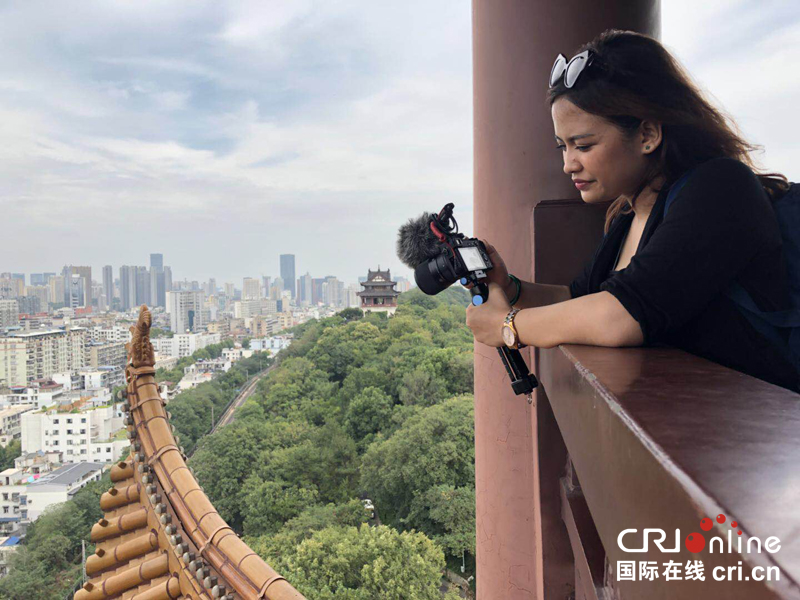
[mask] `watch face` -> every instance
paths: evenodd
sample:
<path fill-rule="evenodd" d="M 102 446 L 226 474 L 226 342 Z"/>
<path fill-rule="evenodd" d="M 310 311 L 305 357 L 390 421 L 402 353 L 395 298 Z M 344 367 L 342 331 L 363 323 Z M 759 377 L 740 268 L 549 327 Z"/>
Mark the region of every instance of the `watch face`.
<path fill-rule="evenodd" d="M 502 333 L 504 342 L 508 346 L 514 345 L 515 341 L 515 337 L 513 332 L 510 327 L 504 327 Z"/>

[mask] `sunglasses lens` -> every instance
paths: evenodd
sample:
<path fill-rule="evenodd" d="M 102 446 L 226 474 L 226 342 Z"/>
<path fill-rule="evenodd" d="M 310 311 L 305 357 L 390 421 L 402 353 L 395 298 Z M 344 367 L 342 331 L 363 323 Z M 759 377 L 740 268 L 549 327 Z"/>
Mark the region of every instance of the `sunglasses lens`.
<path fill-rule="evenodd" d="M 586 57 L 582 55 L 578 55 L 572 59 L 566 69 L 565 80 L 565 85 L 567 88 L 571 88 L 586 65 Z"/>
<path fill-rule="evenodd" d="M 551 88 L 555 86 L 558 81 L 563 74 L 567 66 L 567 62 L 565 57 L 563 55 L 559 55 L 556 60 L 551 71 L 551 74 L 549 84 Z"/>

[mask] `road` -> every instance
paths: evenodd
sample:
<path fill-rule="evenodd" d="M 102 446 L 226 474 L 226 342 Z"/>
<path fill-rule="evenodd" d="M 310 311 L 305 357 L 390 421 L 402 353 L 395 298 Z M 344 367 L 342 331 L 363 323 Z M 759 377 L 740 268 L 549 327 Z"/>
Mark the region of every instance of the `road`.
<path fill-rule="evenodd" d="M 249 380 L 223 414 L 221 418 L 217 421 L 210 433 L 214 433 L 218 428 L 231 423 L 233 419 L 236 409 L 243 405 L 244 403 L 255 390 L 258 383 L 261 379 L 269 374 L 276 365 L 274 364 L 261 372 Z"/>

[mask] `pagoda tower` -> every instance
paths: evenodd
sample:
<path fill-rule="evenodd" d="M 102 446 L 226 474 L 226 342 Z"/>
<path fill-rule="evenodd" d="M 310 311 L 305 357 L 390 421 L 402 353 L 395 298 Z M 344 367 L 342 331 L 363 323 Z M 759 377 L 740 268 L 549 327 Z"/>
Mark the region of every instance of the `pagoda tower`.
<path fill-rule="evenodd" d="M 367 280 L 361 283 L 364 289 L 356 294 L 361 298 L 360 308 L 366 313 L 370 311 L 377 312 L 386 312 L 390 316 L 397 310 L 397 297 L 401 294 L 395 288 L 396 282 L 392 281 L 389 269 L 381 271 L 379 266 L 377 271 L 368 270 Z"/>

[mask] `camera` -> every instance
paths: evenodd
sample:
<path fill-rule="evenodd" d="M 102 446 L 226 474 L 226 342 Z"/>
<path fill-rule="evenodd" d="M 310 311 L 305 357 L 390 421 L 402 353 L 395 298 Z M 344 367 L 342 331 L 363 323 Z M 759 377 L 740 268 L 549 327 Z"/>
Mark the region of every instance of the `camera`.
<path fill-rule="evenodd" d="M 476 238 L 468 238 L 458 232 L 458 225 L 453 215 L 454 203 L 448 203 L 438 214 L 430 216 L 429 229 L 442 245 L 440 253 L 417 265 L 414 272 L 415 282 L 423 293 L 434 296 L 458 281 L 464 286 L 470 282 L 477 286 L 486 276 L 486 272 L 493 267 L 484 244 Z"/>

